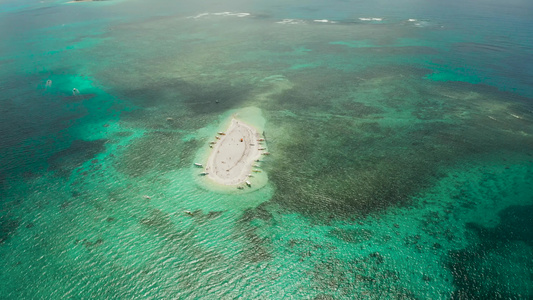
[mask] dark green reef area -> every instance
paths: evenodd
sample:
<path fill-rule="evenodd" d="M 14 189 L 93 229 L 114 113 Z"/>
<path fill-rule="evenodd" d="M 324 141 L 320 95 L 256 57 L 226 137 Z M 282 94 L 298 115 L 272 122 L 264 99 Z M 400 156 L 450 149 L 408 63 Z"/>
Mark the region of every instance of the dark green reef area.
<path fill-rule="evenodd" d="M 533 29 L 532 4 L 522 1 L 395 1 L 316 0 L 310 1 L 176 1 L 164 0 L 56 1 L 0 1 L 0 286 L 0 299 L 533 299 Z M 200 160 L 221 123 L 239 109 L 257 106 L 266 120 L 264 133 L 271 155 L 261 157 L 260 170 L 269 177 L 265 187 L 224 192 L 206 189 L 194 164 Z"/>

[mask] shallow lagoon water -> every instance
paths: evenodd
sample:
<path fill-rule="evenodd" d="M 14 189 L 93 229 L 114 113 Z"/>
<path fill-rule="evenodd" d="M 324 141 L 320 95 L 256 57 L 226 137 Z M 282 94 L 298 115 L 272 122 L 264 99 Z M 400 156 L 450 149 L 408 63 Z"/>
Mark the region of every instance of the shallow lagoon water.
<path fill-rule="evenodd" d="M 1 295 L 8 299 L 65 298 L 296 299 L 438 299 L 531 298 L 531 218 L 533 166 L 532 43 L 527 3 L 453 2 L 447 4 L 406 2 L 266 2 L 198 3 L 194 5 L 164 1 L 154 5 L 132 0 L 66 4 L 60 1 L 1 3 L 0 8 L 0 113 L 0 204 Z M 195 158 L 228 113 L 251 105 L 262 110 L 270 155 L 262 164 L 270 182 L 252 193 L 221 193 L 202 187 L 192 169 Z"/>

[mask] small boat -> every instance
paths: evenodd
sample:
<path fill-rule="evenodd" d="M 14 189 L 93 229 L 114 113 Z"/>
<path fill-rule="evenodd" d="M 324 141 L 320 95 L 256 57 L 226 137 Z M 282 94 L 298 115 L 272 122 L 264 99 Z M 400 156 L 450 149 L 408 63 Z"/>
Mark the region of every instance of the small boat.
<path fill-rule="evenodd" d="M 210 142 L 208 143 L 210 144 L 216 144 L 216 141 L 212 141 Z"/>
<path fill-rule="evenodd" d="M 215 136 L 216 139 L 220 139 L 220 137 L 219 136 Z"/>
<path fill-rule="evenodd" d="M 265 141 L 265 139 L 263 138 L 261 138 L 256 141 Z"/>
<path fill-rule="evenodd" d="M 263 171 L 255 169 L 254 169 L 253 172 L 254 172 L 258 173 Z"/>
<path fill-rule="evenodd" d="M 222 132 L 218 132 L 219 135 L 226 135 L 226 133 Z"/>
<path fill-rule="evenodd" d="M 245 180 L 246 185 L 249 187 L 251 187 L 251 183 L 247 180 L 246 182 Z"/>
<path fill-rule="evenodd" d="M 260 148 L 257 149 L 259 150 L 266 150 L 266 148 L 262 147 Z"/>
<path fill-rule="evenodd" d="M 239 186 L 238 185 L 237 189 L 241 190 L 245 188 L 243 186 Z"/>
<path fill-rule="evenodd" d="M 193 213 L 191 211 L 187 210 L 183 212 L 185 212 L 185 213 L 191 216 L 193 216 Z"/>
<path fill-rule="evenodd" d="M 251 143 L 250 142 L 250 146 L 255 146 L 255 144 Z"/>
<path fill-rule="evenodd" d="M 146 195 L 144 195 L 143 198 L 146 199 L 150 200 L 152 198 L 150 196 Z"/>
<path fill-rule="evenodd" d="M 201 176 L 205 176 L 209 174 L 208 172 L 204 172 L 200 173 Z"/>
<path fill-rule="evenodd" d="M 253 167 L 259 168 L 260 166 L 261 165 L 255 164 L 254 163 Z"/>
<path fill-rule="evenodd" d="M 199 163 L 195 163 L 193 164 L 197 167 L 203 167 L 203 165 Z"/>
<path fill-rule="evenodd" d="M 270 155 L 270 153 L 268 152 L 263 152 L 262 155 Z"/>

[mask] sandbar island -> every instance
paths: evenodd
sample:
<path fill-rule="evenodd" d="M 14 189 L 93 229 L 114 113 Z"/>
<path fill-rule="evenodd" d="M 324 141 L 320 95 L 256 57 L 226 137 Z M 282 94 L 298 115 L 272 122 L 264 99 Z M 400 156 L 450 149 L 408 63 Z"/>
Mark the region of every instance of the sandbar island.
<path fill-rule="evenodd" d="M 264 139 L 257 131 L 254 127 L 242 121 L 232 117 L 230 125 L 225 132 L 218 132 L 215 141 L 211 142 L 212 149 L 205 167 L 206 176 L 210 179 L 219 184 L 229 186 L 237 186 L 242 188 L 246 185 L 251 186 L 250 178 L 253 172 L 260 172 L 258 162 L 262 155 L 268 155 L 264 143 Z"/>

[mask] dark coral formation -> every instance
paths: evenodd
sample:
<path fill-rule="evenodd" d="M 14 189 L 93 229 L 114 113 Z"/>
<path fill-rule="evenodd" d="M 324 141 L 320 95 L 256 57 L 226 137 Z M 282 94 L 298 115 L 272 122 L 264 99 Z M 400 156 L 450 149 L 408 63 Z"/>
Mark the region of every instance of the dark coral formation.
<path fill-rule="evenodd" d="M 494 228 L 487 228 L 473 223 L 469 224 L 470 231 L 474 233 L 479 242 L 473 244 L 466 249 L 455 251 L 450 251 L 449 256 L 448 268 L 453 275 L 454 283 L 457 288 L 451 299 L 529 299 L 533 296 L 533 292 L 530 288 L 533 284 L 533 263 L 531 259 L 533 252 L 533 231 L 531 227 L 533 220 L 533 205 L 527 206 L 511 206 L 500 213 L 500 224 Z M 506 273 L 516 275 L 510 277 Z"/>
<path fill-rule="evenodd" d="M 73 170 L 81 166 L 82 164 L 95 156 L 105 150 L 106 139 L 101 139 L 92 141 L 76 140 L 71 143 L 70 147 L 55 153 L 48 159 L 49 169 L 56 172 L 57 175 L 64 177 L 69 176 Z"/>
<path fill-rule="evenodd" d="M 0 244 L 2 244 L 11 238 L 16 232 L 20 225 L 20 221 L 19 221 L 8 216 L 1 216 L 0 219 Z"/>

